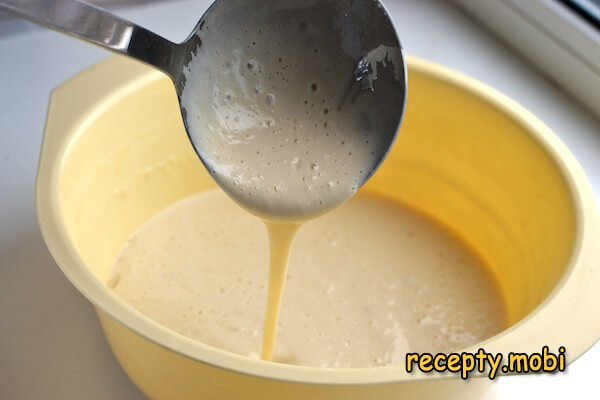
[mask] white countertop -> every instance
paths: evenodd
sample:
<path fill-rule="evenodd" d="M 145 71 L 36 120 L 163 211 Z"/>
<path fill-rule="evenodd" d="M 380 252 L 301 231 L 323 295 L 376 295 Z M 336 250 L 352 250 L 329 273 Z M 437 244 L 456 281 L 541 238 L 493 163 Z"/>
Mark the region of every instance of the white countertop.
<path fill-rule="evenodd" d="M 42 241 L 35 216 L 34 189 L 37 162 L 50 90 L 72 75 L 108 55 L 102 50 L 58 34 L 27 26 L 18 33 L 0 36 L 0 390 L 0 399 L 83 399 L 92 400 L 144 398 L 123 373 L 113 357 L 102 335 L 92 307 L 70 284 L 58 269 Z M 586 171 L 597 195 L 600 191 L 600 123 L 552 84 L 445 0 L 387 0 L 407 53 L 432 60 L 466 73 L 506 93 L 529 109 L 544 121 L 567 143 Z M 507 377 L 497 379 L 489 399 L 524 398 L 535 394 L 537 398 L 555 399 L 568 397 L 580 399 L 600 398 L 600 384 L 593 368 L 600 363 L 600 348 L 597 344 L 564 373 L 555 375 Z M 123 10 L 118 13 L 175 41 L 185 38 L 210 2 L 206 0 L 192 0 Z"/>

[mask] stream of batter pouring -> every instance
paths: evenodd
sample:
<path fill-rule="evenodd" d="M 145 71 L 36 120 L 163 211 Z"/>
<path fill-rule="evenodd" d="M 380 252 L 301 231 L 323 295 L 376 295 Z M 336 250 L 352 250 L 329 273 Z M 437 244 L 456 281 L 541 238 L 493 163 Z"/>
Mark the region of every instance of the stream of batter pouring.
<path fill-rule="evenodd" d="M 270 259 L 269 288 L 263 336 L 263 359 L 272 359 L 279 310 L 290 252 L 295 234 L 302 223 L 335 208 L 348 200 L 371 175 L 386 154 L 398 126 L 402 104 L 396 101 L 405 86 L 399 47 L 376 46 L 361 53 L 359 80 L 356 74 L 356 54 L 346 53 L 336 41 L 341 39 L 322 36 L 307 20 L 299 20 L 297 26 L 306 26 L 306 36 L 300 42 L 294 29 L 274 18 L 249 26 L 244 38 L 222 33 L 220 25 L 207 24 L 201 31 L 203 42 L 184 69 L 186 83 L 181 96 L 181 105 L 190 117 L 186 121 L 191 140 L 208 170 L 224 191 L 246 210 L 264 219 L 270 241 Z M 341 106 L 350 83 L 360 87 L 363 78 L 362 89 L 368 94 L 359 96 L 357 91 Z M 378 74 L 389 79 L 375 91 L 373 84 Z M 247 18 L 240 16 L 239 24 L 245 24 Z M 311 63 L 306 62 L 307 48 L 311 59 Z M 337 49 L 332 58 L 331 49 Z"/>
<path fill-rule="evenodd" d="M 274 352 L 278 321 L 290 255 L 294 239 L 300 227 L 300 223 L 290 222 L 271 222 L 265 221 L 269 239 L 269 273 L 267 295 L 267 303 L 263 328 L 261 358 L 265 360 L 272 360 Z"/>

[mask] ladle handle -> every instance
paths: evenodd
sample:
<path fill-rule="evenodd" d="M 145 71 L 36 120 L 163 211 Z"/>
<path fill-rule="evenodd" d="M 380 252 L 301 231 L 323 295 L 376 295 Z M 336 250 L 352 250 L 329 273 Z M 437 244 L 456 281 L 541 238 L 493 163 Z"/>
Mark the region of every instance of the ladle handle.
<path fill-rule="evenodd" d="M 32 22 L 92 43 L 111 51 L 129 56 L 154 66 L 171 76 L 170 68 L 172 56 L 177 45 L 151 32 L 124 19 L 118 17 L 102 9 L 79 0 L 0 0 L 0 9 L 19 16 Z"/>

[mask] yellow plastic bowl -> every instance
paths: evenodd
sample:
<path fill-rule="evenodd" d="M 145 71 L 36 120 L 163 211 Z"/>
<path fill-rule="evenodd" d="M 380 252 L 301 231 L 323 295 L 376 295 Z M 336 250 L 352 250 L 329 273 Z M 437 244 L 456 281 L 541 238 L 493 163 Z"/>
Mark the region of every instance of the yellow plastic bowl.
<path fill-rule="evenodd" d="M 183 128 L 173 87 L 164 75 L 140 64 L 116 57 L 92 67 L 59 87 L 51 98 L 37 184 L 39 223 L 48 246 L 65 275 L 95 306 L 112 350 L 131 379 L 152 399 L 334 399 L 465 398 L 478 396 L 489 385 L 486 377 L 463 381 L 447 376 L 407 373 L 401 366 L 363 369 L 325 369 L 276 364 L 249 359 L 198 343 L 157 324 L 120 300 L 105 286 L 114 258 L 130 234 L 152 215 L 178 199 L 215 186 L 191 148 Z M 409 94 L 405 120 L 395 146 L 382 167 L 364 189 L 382 193 L 418 208 L 454 231 L 485 259 L 504 292 L 511 328 L 472 348 L 505 353 L 512 351 L 539 352 L 544 344 L 554 350 L 565 345 L 569 363 L 597 341 L 600 331 L 600 286 L 598 237 L 599 227 L 593 196 L 581 168 L 568 150 L 548 128 L 519 105 L 490 88 L 463 75 L 422 60 L 409 58 Z"/>

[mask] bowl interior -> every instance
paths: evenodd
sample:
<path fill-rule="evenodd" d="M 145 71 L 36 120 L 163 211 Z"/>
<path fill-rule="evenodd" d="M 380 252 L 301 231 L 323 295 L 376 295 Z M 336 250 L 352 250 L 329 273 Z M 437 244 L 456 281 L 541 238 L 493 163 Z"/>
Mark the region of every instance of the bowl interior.
<path fill-rule="evenodd" d="M 420 210 L 455 232 L 483 258 L 498 281 L 506 300 L 509 323 L 514 325 L 544 300 L 557 284 L 566 269 L 574 247 L 576 232 L 576 214 L 571 192 L 558 162 L 544 143 L 519 116 L 500 107 L 498 102 L 482 95 L 471 86 L 464 86 L 450 74 L 426 67 L 414 59 L 409 59 L 409 92 L 405 120 L 393 149 L 381 168 L 362 190 L 374 191 L 394 198 Z M 149 70 L 137 79 L 125 82 L 121 88 L 96 101 L 96 105 L 83 112 L 63 143 L 59 168 L 56 173 L 57 207 L 66 234 L 79 256 L 97 279 L 104 282 L 108 279 L 114 259 L 127 238 L 152 215 L 176 200 L 216 186 L 191 148 L 184 130 L 173 87 L 167 77 Z"/>

